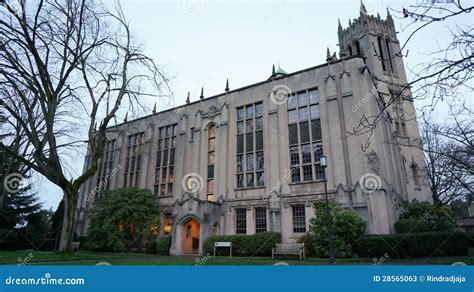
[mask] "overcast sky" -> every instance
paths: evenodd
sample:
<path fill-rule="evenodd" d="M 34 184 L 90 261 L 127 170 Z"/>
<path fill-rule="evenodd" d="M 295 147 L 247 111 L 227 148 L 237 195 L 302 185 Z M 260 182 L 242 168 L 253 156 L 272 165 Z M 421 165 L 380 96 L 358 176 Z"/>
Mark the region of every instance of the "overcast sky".
<path fill-rule="evenodd" d="M 198 99 L 203 85 L 205 96 L 215 95 L 224 91 L 226 78 L 229 78 L 230 88 L 233 89 L 264 80 L 270 76 L 272 64 L 279 65 L 288 72 L 292 72 L 324 63 L 326 58 L 326 47 L 330 48 L 331 52 L 338 51 L 337 26 L 339 18 L 345 29 L 349 20 L 359 16 L 360 0 L 320 1 L 316 0 L 298 1 L 202 1 L 195 0 L 175 1 L 142 0 L 123 0 L 123 10 L 128 18 L 137 41 L 143 45 L 145 53 L 156 61 L 168 76 L 172 77 L 171 85 L 176 106 L 184 103 L 187 92 L 191 90 L 191 101 Z M 449 27 L 474 23 L 472 13 L 454 22 L 431 27 L 429 31 L 418 35 L 409 43 L 409 55 L 405 60 L 405 64 L 409 69 L 421 62 L 425 62 L 430 58 L 425 54 L 432 51 L 449 39 Z M 35 176 L 33 180 L 45 208 L 56 208 L 62 196 L 61 191 L 45 179 Z M 391 1 L 365 0 L 364 2 L 369 14 L 378 14 L 385 19 L 387 6 L 398 11 L 415 1 Z M 400 41 L 405 42 L 409 31 L 403 31 L 401 26 L 407 24 L 409 20 L 397 19 L 397 14 L 392 11 Z M 68 163 L 75 172 L 82 171 L 83 153 L 80 153 L 78 159 Z M 169 104 L 157 101 L 162 108 Z"/>

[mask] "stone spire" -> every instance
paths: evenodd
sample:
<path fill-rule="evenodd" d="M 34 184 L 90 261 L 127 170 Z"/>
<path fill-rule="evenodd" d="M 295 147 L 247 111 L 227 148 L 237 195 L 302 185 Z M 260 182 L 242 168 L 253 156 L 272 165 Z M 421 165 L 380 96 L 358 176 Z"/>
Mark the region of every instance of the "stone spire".
<path fill-rule="evenodd" d="M 225 91 L 228 92 L 229 90 L 229 79 L 226 80 L 226 84 Z"/>
<path fill-rule="evenodd" d="M 186 100 L 186 104 L 189 104 L 190 102 L 190 92 L 189 90 L 187 96 Z"/>
<path fill-rule="evenodd" d="M 328 46 L 327 48 L 327 57 L 326 61 L 329 62 L 331 60 L 331 56 L 330 51 Z"/>
<path fill-rule="evenodd" d="M 200 98 L 201 100 L 204 99 L 204 90 L 202 86 Z"/>
<path fill-rule="evenodd" d="M 154 107 L 152 113 L 155 114 L 156 112 L 156 103 L 155 101 Z"/>
<path fill-rule="evenodd" d="M 338 31 L 342 31 L 342 26 L 339 18 L 338 20 Z"/>
<path fill-rule="evenodd" d="M 367 15 L 367 11 L 365 6 L 363 2 L 363 0 L 361 0 L 360 5 L 361 3 L 360 8 L 360 14 L 363 15 Z"/>

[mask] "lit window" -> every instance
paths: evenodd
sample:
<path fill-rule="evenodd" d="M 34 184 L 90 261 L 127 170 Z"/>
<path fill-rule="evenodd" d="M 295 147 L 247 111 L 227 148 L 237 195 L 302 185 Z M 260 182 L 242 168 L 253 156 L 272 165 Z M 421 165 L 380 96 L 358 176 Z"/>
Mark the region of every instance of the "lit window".
<path fill-rule="evenodd" d="M 302 92 L 300 92 L 296 95 L 292 95 L 291 99 L 292 107 L 288 101 L 288 111 L 289 123 L 288 127 L 290 163 L 291 167 L 291 181 L 294 182 L 320 180 L 324 178 L 324 170 L 318 163 L 323 151 L 321 142 L 322 138 L 320 118 L 319 96 L 317 89 L 312 89 Z M 294 100 L 298 100 L 297 111 L 293 107 Z"/>
<path fill-rule="evenodd" d="M 251 104 L 237 108 L 237 156 L 236 160 L 237 168 L 236 181 L 237 188 L 263 186 L 264 182 L 263 135 L 263 127 L 264 123 L 263 114 L 263 103 L 259 103 Z"/>

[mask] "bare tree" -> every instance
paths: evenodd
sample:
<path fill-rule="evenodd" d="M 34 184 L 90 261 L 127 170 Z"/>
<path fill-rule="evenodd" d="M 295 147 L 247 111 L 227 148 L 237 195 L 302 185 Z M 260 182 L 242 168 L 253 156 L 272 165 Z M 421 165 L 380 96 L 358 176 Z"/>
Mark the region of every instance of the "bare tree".
<path fill-rule="evenodd" d="M 40 0 L 36 1 L 2 0 L 0 6 L 0 105 L 6 113 L 7 125 L 18 124 L 15 138 L 22 141 L 22 156 L 8 149 L 8 140 L 0 141 L 0 149 L 8 153 L 61 188 L 64 196 L 65 207 L 60 246 L 60 250 L 71 250 L 78 191 L 82 184 L 96 172 L 98 159 L 103 155 L 107 128 L 116 117 L 131 107 L 141 107 L 143 96 L 157 96 L 157 92 L 168 91 L 167 80 L 152 59 L 143 54 L 134 43 L 128 23 L 118 2 L 111 7 L 84 0 Z M 90 163 L 85 171 L 73 178 L 65 166 L 71 151 L 88 144 L 90 148 Z M 81 135 L 81 127 L 87 134 Z"/>
<path fill-rule="evenodd" d="M 462 199 L 472 191 L 472 175 L 462 167 L 463 162 L 458 159 L 459 156 L 458 151 L 465 147 L 449 139 L 442 137 L 446 131 L 451 131 L 447 125 L 443 126 L 432 123 L 425 123 L 423 127 L 421 139 L 422 139 L 421 145 L 425 155 L 427 177 L 429 181 L 432 193 L 433 203 L 440 205 L 449 205 L 453 200 Z"/>

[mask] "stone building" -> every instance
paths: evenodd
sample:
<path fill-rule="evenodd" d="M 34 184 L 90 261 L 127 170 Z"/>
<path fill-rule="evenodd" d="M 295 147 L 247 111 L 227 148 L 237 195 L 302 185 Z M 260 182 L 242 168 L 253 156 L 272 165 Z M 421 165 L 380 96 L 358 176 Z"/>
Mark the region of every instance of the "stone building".
<path fill-rule="evenodd" d="M 203 243 L 210 235 L 249 234 L 265 231 L 281 232 L 283 242 L 294 242 L 308 230 L 310 218 L 314 216 L 314 203 L 324 199 L 324 180 L 326 176 L 330 199 L 354 210 L 368 222 L 368 233 L 392 233 L 399 214 L 396 204 L 401 200 L 430 200 L 430 192 L 423 174 L 424 161 L 422 152 L 416 148 L 406 147 L 407 142 L 419 144 L 419 131 L 409 90 L 404 91 L 402 96 L 395 95 L 407 79 L 393 20 L 388 12 L 385 20 L 368 14 L 362 4 L 359 17 L 349 22 L 348 28 L 338 27 L 339 55 L 327 53 L 327 63 L 288 74 L 279 68 L 266 80 L 231 91 L 228 81 L 223 93 L 205 98 L 203 90 L 197 101 L 191 102 L 189 94 L 185 105 L 119 124 L 109 129 L 107 146 L 97 174 L 84 185 L 79 196 L 76 231 L 78 235 L 86 234 L 88 225 L 88 210 L 94 202 L 94 188 L 115 189 L 123 187 L 138 187 L 152 190 L 162 206 L 162 223 L 156 236 L 172 236 L 171 254 L 202 254 Z M 377 126 L 372 130 L 352 133 L 364 117 L 369 119 L 378 116 Z M 323 154 L 327 159 L 327 168 L 322 167 L 319 160 Z M 383 106 L 389 106 L 388 112 L 378 115 Z"/>

